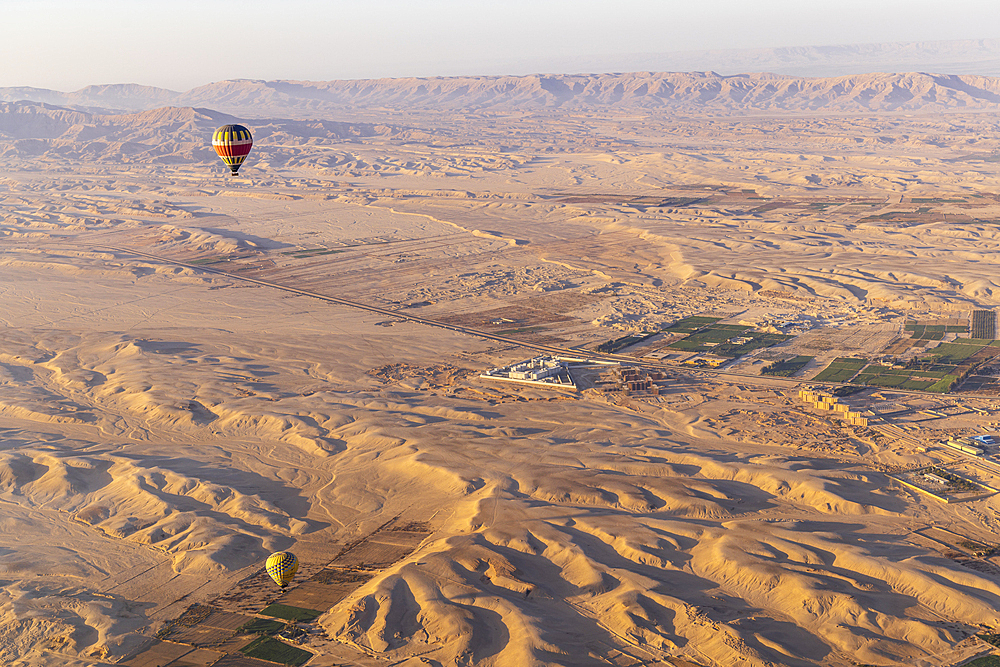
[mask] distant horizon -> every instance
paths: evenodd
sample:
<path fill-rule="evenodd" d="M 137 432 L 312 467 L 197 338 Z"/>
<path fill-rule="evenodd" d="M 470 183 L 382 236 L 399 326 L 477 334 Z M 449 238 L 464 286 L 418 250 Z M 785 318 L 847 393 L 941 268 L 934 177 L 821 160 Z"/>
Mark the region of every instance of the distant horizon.
<path fill-rule="evenodd" d="M 106 82 L 132 82 L 180 92 L 213 82 L 236 79 L 317 81 L 450 76 L 521 76 L 535 73 L 622 72 L 648 69 L 643 64 L 701 54 L 714 54 L 697 67 L 730 75 L 728 57 L 738 52 L 822 50 L 881 44 L 929 44 L 962 41 L 971 43 L 1000 39 L 1000 31 L 981 20 L 995 10 L 986 0 L 953 0 L 946 11 L 930 0 L 818 0 L 805 6 L 795 0 L 770 0 L 750 5 L 733 0 L 705 0 L 699 4 L 672 0 L 621 0 L 613 6 L 599 0 L 509 0 L 501 5 L 478 0 L 387 0 L 320 2 L 316 0 L 287 0 L 279 5 L 262 0 L 173 0 L 169 3 L 137 3 L 126 0 L 35 0 L 5 5 L 5 21 L 0 27 L 0 55 L 6 66 L 0 74 L 0 87 L 26 87 L 70 91 Z M 787 67 L 807 67 L 788 61 Z"/>
<path fill-rule="evenodd" d="M 982 71 L 942 71 L 924 68 L 894 69 L 875 69 L 858 66 L 856 70 L 831 73 L 801 74 L 765 69 L 748 69 L 732 72 L 733 65 L 722 62 L 715 68 L 707 67 L 678 69 L 636 68 L 599 68 L 575 71 L 551 70 L 518 70 L 506 72 L 479 72 L 321 78 L 269 78 L 244 76 L 214 79 L 183 88 L 173 88 L 137 80 L 92 82 L 71 89 L 29 85 L 0 85 L 4 89 L 33 89 L 68 94 L 79 92 L 88 88 L 136 86 L 161 90 L 177 94 L 182 94 L 201 87 L 226 82 L 250 81 L 255 82 L 305 82 L 356 81 L 387 79 L 426 79 L 522 77 L 529 76 L 592 76 L 649 72 L 660 73 L 713 73 L 725 77 L 760 74 L 807 78 L 829 78 L 877 73 L 901 74 L 918 72 L 931 74 L 1000 77 L 1000 39 L 937 40 L 916 42 L 901 42 L 807 45 L 766 48 L 696 50 L 649 53 L 624 54 L 616 57 L 627 59 L 680 59 L 696 60 L 700 58 L 730 56 L 734 61 L 752 63 L 750 56 L 757 56 L 757 60 L 766 62 L 766 55 L 787 52 L 799 52 L 860 49 L 892 50 L 885 47 L 914 47 L 922 45 L 955 45 L 967 43 L 989 44 L 993 47 L 992 58 L 981 61 Z M 835 67 L 836 63 L 823 65 L 807 58 L 802 65 L 786 58 L 783 67 L 793 69 Z M 574 58 L 581 61 L 597 61 L 611 56 L 593 55 Z M 969 63 L 964 63 L 965 69 L 969 69 Z M 840 68 L 849 67 L 841 63 Z"/>

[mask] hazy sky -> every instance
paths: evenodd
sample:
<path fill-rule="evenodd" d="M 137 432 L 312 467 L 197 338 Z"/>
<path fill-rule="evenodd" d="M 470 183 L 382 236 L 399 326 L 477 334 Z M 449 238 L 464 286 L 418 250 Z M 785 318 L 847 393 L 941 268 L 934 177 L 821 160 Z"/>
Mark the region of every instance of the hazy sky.
<path fill-rule="evenodd" d="M 341 78 L 475 74 L 519 74 L 552 71 L 572 57 L 715 49 L 966 39 L 1000 38 L 997 0 L 333 0 L 0 0 L 0 86 L 33 86 L 68 91 L 99 83 L 138 83 L 182 90 L 213 81 L 234 78 L 323 80 Z"/>

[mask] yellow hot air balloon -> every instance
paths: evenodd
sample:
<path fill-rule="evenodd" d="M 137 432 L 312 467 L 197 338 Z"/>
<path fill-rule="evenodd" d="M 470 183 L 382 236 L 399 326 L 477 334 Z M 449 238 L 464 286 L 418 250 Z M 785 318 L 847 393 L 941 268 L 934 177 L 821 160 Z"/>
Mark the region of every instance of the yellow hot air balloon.
<path fill-rule="evenodd" d="M 297 572 L 299 564 L 296 556 L 289 552 L 277 552 L 269 556 L 265 566 L 268 574 L 279 586 L 283 588 L 287 586 Z"/>

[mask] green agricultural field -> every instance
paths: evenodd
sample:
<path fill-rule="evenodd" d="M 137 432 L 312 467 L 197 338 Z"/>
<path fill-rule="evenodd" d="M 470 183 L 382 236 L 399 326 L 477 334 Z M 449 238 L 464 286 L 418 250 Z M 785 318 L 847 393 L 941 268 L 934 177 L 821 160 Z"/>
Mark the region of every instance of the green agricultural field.
<path fill-rule="evenodd" d="M 934 365 L 927 369 L 895 368 L 877 364 L 868 364 L 868 360 L 852 358 L 838 358 L 813 379 L 817 381 L 845 383 L 849 381 L 855 384 L 919 391 L 948 391 L 957 376 L 954 374 L 955 366 L 944 366 Z"/>
<path fill-rule="evenodd" d="M 718 318 L 699 316 L 690 316 L 677 321 L 661 330 L 666 332 L 679 333 L 691 333 L 701 328 L 719 321 L 722 318 Z"/>
<path fill-rule="evenodd" d="M 947 375 L 925 389 L 927 391 L 932 392 L 947 393 L 958 379 L 959 376 L 955 375 Z"/>
<path fill-rule="evenodd" d="M 876 364 L 870 365 L 854 379 L 854 382 L 874 386 L 903 388 L 904 383 L 919 382 L 913 378 L 914 372 L 908 369 L 897 369 Z M 925 380 L 927 386 L 933 384 L 935 380 Z"/>
<path fill-rule="evenodd" d="M 280 621 L 268 619 L 253 619 L 239 628 L 240 633 L 253 634 L 265 634 L 269 635 L 274 634 L 282 630 L 286 624 Z"/>
<path fill-rule="evenodd" d="M 911 378 L 898 385 L 900 389 L 916 391 L 923 391 L 927 390 L 937 382 L 934 380 L 924 380 Z"/>
<path fill-rule="evenodd" d="M 859 384 L 916 391 L 948 391 L 958 376 L 950 374 L 943 370 L 925 370 L 901 368 L 894 368 L 873 364 L 864 369 L 853 381 Z"/>
<path fill-rule="evenodd" d="M 599 344 L 596 348 L 596 351 L 602 353 L 613 353 L 617 351 L 648 339 L 657 334 L 659 332 L 641 332 L 628 335 Z"/>
<path fill-rule="evenodd" d="M 669 345 L 671 348 L 687 351 L 708 352 L 721 356 L 735 358 L 756 349 L 773 345 L 791 338 L 789 335 L 755 332 L 752 327 L 741 325 L 711 325 Z M 751 339 L 742 344 L 728 343 L 731 338 L 743 337 Z"/>
<path fill-rule="evenodd" d="M 814 357 L 800 355 L 788 360 L 778 361 L 768 365 L 761 371 L 763 375 L 768 375 L 785 377 L 789 377 L 798 372 L 814 359 Z"/>
<path fill-rule="evenodd" d="M 911 337 L 915 340 L 942 340 L 944 336 L 946 329 L 945 325 L 930 325 L 908 324 L 903 329 L 911 333 Z"/>
<path fill-rule="evenodd" d="M 743 327 L 739 330 L 723 329 L 716 328 L 715 326 L 711 326 L 691 334 L 683 339 L 670 344 L 669 347 L 677 349 L 692 351 L 714 351 L 714 347 L 720 345 L 730 339 L 739 335 L 750 327 Z"/>
<path fill-rule="evenodd" d="M 855 382 L 870 386 L 875 386 L 891 388 L 899 388 L 910 379 L 905 376 L 893 375 L 861 374 L 854 379 Z"/>
<path fill-rule="evenodd" d="M 701 351 L 703 347 L 702 343 L 698 341 L 689 341 L 687 338 L 670 344 L 668 347 L 679 350 L 692 352 L 697 351 Z"/>
<path fill-rule="evenodd" d="M 963 667 L 1000 667 L 1000 656 L 992 655 L 988 655 L 976 659 L 968 663 L 964 663 Z"/>
<path fill-rule="evenodd" d="M 696 339 L 705 342 L 717 343 L 721 344 L 734 337 L 742 336 L 747 332 L 749 328 L 745 327 L 741 329 L 722 329 L 712 326 L 689 336 L 689 339 Z"/>
<path fill-rule="evenodd" d="M 909 322 L 904 325 L 904 331 L 910 332 L 913 339 L 918 340 L 942 340 L 945 333 L 968 333 L 968 326 L 964 325 L 932 325 L 918 324 L 915 322 Z"/>
<path fill-rule="evenodd" d="M 304 664 L 314 657 L 312 653 L 289 645 L 268 636 L 261 636 L 240 650 L 243 654 L 251 657 L 296 667 Z"/>
<path fill-rule="evenodd" d="M 934 364 L 958 364 L 962 361 L 973 355 L 986 346 L 989 341 L 975 341 L 972 339 L 959 339 L 950 343 L 943 343 L 937 347 L 928 351 L 928 355 L 935 357 Z"/>
<path fill-rule="evenodd" d="M 828 382 L 845 383 L 849 381 L 857 374 L 858 370 L 854 368 L 836 367 L 831 364 L 812 379 L 818 382 Z"/>
<path fill-rule="evenodd" d="M 736 358 L 757 349 L 768 347 L 789 340 L 792 336 L 783 334 L 761 333 L 752 333 L 746 335 L 753 339 L 740 345 L 725 343 L 713 349 L 713 353 L 722 356 Z"/>
<path fill-rule="evenodd" d="M 866 359 L 848 358 L 837 358 L 825 369 L 812 379 L 823 382 L 847 382 L 869 363 Z"/>
<path fill-rule="evenodd" d="M 320 616 L 324 612 L 315 610 L 274 603 L 261 610 L 260 614 L 292 621 L 300 621 L 309 622 Z"/>
<path fill-rule="evenodd" d="M 953 371 L 955 367 L 951 366 L 946 366 L 942 367 L 935 364 L 934 370 L 919 370 L 907 371 L 911 376 L 923 378 L 927 378 L 940 379 L 950 374 L 954 374 Z"/>

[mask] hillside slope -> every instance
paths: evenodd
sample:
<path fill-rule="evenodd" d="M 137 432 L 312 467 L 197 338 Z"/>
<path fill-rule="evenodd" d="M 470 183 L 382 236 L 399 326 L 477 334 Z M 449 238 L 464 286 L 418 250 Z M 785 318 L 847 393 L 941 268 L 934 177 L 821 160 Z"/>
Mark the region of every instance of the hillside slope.
<path fill-rule="evenodd" d="M 919 73 L 871 74 L 823 78 L 806 78 L 762 73 L 725 76 L 710 72 L 668 73 L 638 72 L 611 74 L 450 77 L 328 81 L 324 82 L 241 80 L 215 82 L 182 93 L 130 84 L 88 87 L 72 93 L 26 88 L 0 88 L 0 101 L 27 100 L 80 108 L 143 110 L 169 105 L 212 108 L 246 117 L 260 118 L 278 115 L 321 118 L 332 112 L 375 110 L 412 111 L 486 111 L 509 112 L 545 109 L 582 110 L 666 110 L 683 113 L 823 112 L 830 113 L 992 110 L 1000 108 L 1000 79 L 978 76 Z"/>

